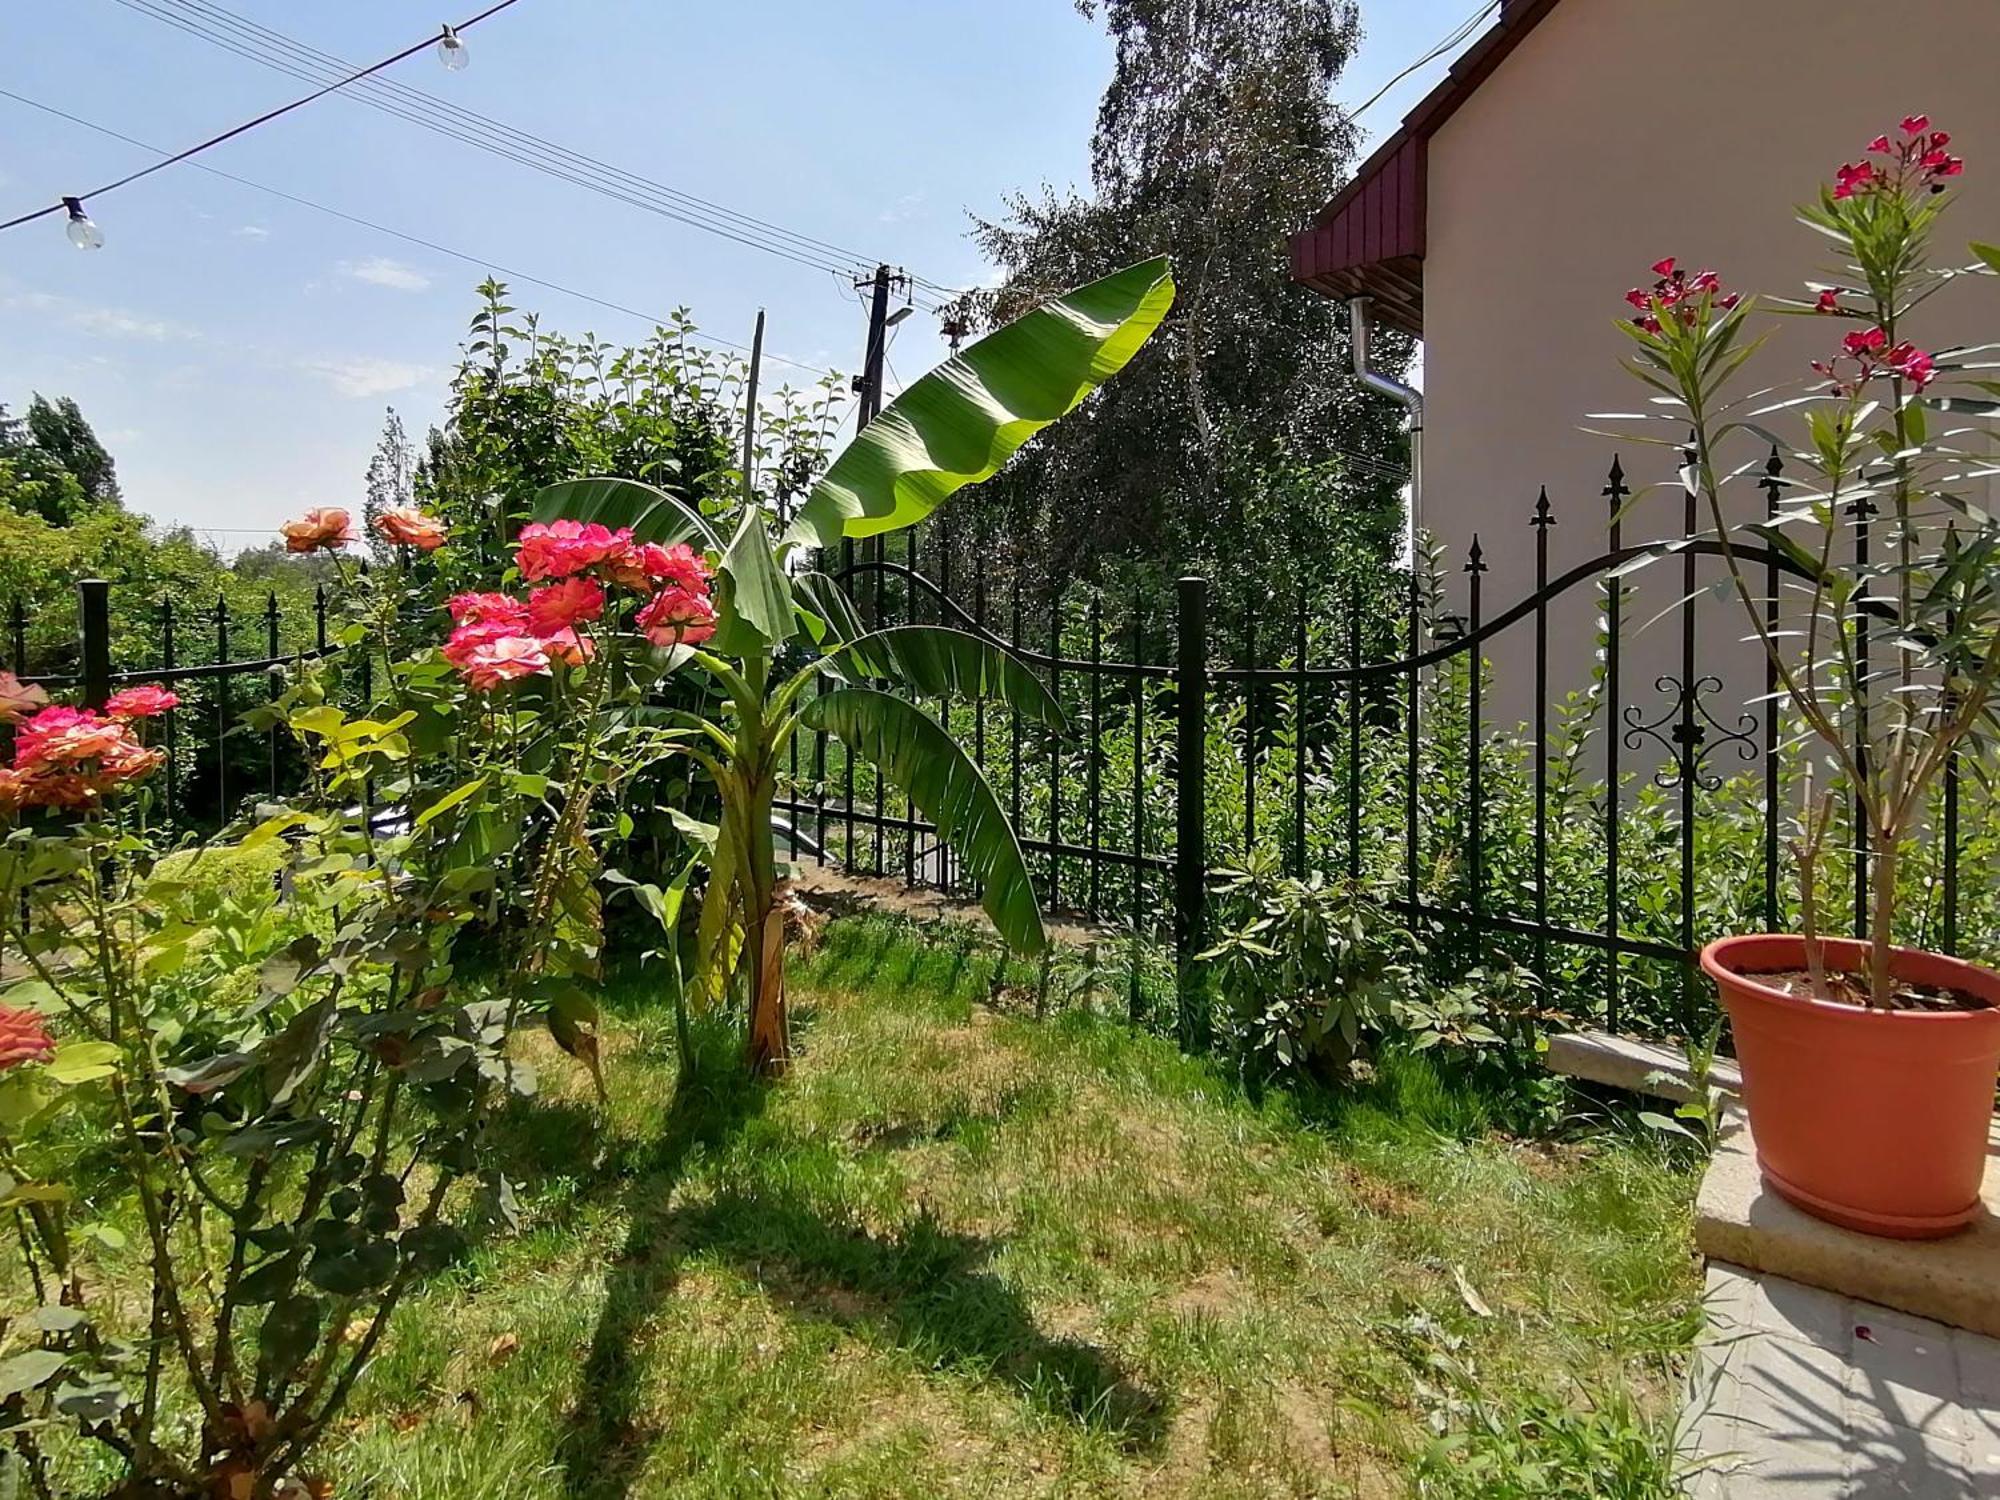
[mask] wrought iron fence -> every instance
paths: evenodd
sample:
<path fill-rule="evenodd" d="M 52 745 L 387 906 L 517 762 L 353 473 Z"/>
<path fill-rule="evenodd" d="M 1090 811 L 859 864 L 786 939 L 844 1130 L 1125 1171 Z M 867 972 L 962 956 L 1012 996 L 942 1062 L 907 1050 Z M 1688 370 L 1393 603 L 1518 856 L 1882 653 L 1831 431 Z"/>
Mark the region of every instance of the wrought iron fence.
<path fill-rule="evenodd" d="M 152 625 L 151 639 L 123 641 L 126 656 L 151 659 L 118 661 L 111 620 L 111 584 L 88 578 L 77 585 L 74 670 L 22 674 L 23 680 L 59 693 L 73 693 L 85 706 L 100 706 L 118 689 L 148 682 L 174 689 L 183 702 L 166 716 L 157 742 L 168 758 L 159 780 L 163 813 L 170 823 L 190 828 L 215 827 L 226 821 L 247 795 L 283 796 L 303 783 L 304 767 L 287 738 L 275 729 L 258 735 L 241 722 L 241 713 L 281 693 L 286 670 L 330 653 L 325 586 L 317 588 L 309 611 L 286 613 L 273 591 L 260 612 L 232 611 L 225 598 L 199 611 L 165 597 L 142 612 Z M 10 664 L 16 671 L 30 664 L 28 609 L 17 598 L 8 609 Z"/>
<path fill-rule="evenodd" d="M 1603 487 L 1603 550 L 1553 574 L 1548 537 L 1555 511 L 1545 491 L 1522 511 L 1534 534 L 1534 589 L 1502 611 L 1486 612 L 1480 540 L 1467 549 L 1463 614 L 1444 613 L 1424 569 L 1410 570 L 1390 617 L 1378 591 L 1267 601 L 1222 629 L 1205 579 L 1180 578 L 1172 600 L 1110 597 L 1086 586 L 1029 606 L 1014 583 L 995 601 L 979 547 L 938 543 L 940 521 L 824 559 L 872 623 L 948 623 L 1009 647 L 1035 668 L 1074 721 L 1066 739 L 992 705 L 935 706 L 1013 815 L 1045 905 L 1170 943 L 1185 977 L 1211 936 L 1210 892 L 1218 872 L 1265 845 L 1293 872 L 1345 873 L 1429 931 L 1507 952 L 1597 1022 L 1614 1028 L 1686 1035 L 1706 1019 L 1693 958 L 1715 922 L 1782 930 L 1797 906 L 1783 852 L 1787 791 L 1796 768 L 1771 669 L 1721 635 L 1682 608 L 1670 668 L 1635 686 L 1629 679 L 1635 565 L 1649 558 L 1677 574 L 1681 598 L 1697 594 L 1723 548 L 1701 535 L 1691 496 L 1679 538 L 1635 544 L 1625 540 L 1626 477 L 1615 461 Z M 929 823 L 822 735 L 793 746 L 793 794 L 778 805 L 794 821 L 806 859 L 952 890 L 962 884 Z M 1915 863 L 1917 940 L 1953 953 L 1962 947 L 1962 766 L 1952 763 L 1934 809 L 1935 834 Z M 1588 683 L 1551 681 L 1550 609 L 1575 594 L 1595 595 L 1600 646 Z M 1530 720 L 1517 735 L 1493 723 L 1488 705 L 1497 673 L 1531 672 Z M 1776 549 L 1733 545 L 1737 563 L 1761 576 L 1774 621 L 1781 581 L 1799 569 Z M 1854 929 L 1865 932 L 1870 867 L 1852 838 L 1838 858 L 1852 884 Z M 1187 982 L 1180 1026 L 1194 1041 L 1208 1024 Z M 1754 675 L 1740 707 L 1720 708 L 1727 675 Z M 1773 511 L 1784 480 L 1774 454 L 1765 489 Z M 1859 637 L 1886 631 L 1864 601 Z M 1983 919 L 1971 947 L 1993 941 Z"/>

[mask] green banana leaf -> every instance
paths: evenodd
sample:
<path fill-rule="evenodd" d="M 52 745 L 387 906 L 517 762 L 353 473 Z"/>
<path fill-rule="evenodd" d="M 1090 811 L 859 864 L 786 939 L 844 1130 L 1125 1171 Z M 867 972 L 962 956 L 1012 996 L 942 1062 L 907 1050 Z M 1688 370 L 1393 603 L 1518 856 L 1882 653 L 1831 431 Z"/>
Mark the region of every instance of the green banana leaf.
<path fill-rule="evenodd" d="M 960 487 L 988 479 L 1031 437 L 1062 416 L 1127 364 L 1159 325 L 1173 302 L 1174 286 L 1166 258 L 1158 256 L 1055 298 L 972 345 L 910 385 L 847 446 L 815 486 L 785 538 L 787 544 L 830 547 L 845 537 L 865 537 L 906 527 L 920 521 Z"/>
<path fill-rule="evenodd" d="M 948 627 L 909 625 L 888 628 L 856 638 L 836 648 L 820 662 L 824 671 L 852 683 L 881 678 L 899 682 L 926 696 L 993 697 L 1022 715 L 1065 733 L 1068 721 L 1056 699 L 1030 667 L 1013 654 L 970 633 Z"/>
<path fill-rule="evenodd" d="M 937 828 L 941 837 L 958 852 L 967 875 L 984 886 L 984 908 L 999 933 L 1018 953 L 1042 952 L 1047 940 L 1034 890 L 1018 840 L 993 790 L 976 765 L 936 721 L 908 701 L 869 687 L 844 687 L 822 695 L 807 706 L 802 717 L 809 726 L 835 734 L 855 754 L 875 764 Z"/>
<path fill-rule="evenodd" d="M 532 507 L 533 520 L 545 523 L 561 519 L 600 523 L 614 530 L 628 526 L 637 541 L 668 545 L 684 541 L 718 555 L 725 549 L 722 540 L 706 520 L 682 500 L 643 482 L 613 477 L 593 477 L 547 485 L 536 493 Z"/>
<path fill-rule="evenodd" d="M 809 570 L 795 575 L 792 580 L 793 591 L 808 633 L 818 646 L 849 641 L 867 633 L 867 628 L 845 591 L 835 579 L 825 573 Z"/>
<path fill-rule="evenodd" d="M 745 655 L 783 643 L 797 633 L 798 623 L 787 578 L 774 557 L 761 509 L 746 509 L 739 527 L 723 556 L 719 567 L 725 583 L 720 599 L 722 625 L 715 638 L 717 648 L 731 655 Z"/>

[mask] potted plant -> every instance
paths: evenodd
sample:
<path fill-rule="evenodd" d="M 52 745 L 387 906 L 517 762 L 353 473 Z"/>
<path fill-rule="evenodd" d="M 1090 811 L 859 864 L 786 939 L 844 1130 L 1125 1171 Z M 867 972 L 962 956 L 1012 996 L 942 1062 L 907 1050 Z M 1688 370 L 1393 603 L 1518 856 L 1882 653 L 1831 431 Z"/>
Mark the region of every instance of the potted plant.
<path fill-rule="evenodd" d="M 1971 348 L 1932 355 L 1910 340 L 1911 312 L 1964 277 L 2000 271 L 2000 250 L 1975 245 L 1981 265 L 1934 269 L 1927 250 L 1963 165 L 1925 116 L 1911 116 L 1839 172 L 1800 217 L 1839 247 L 1843 278 L 1781 308 L 1843 330 L 1803 396 L 1723 394 L 1762 341 L 1746 334 L 1751 303 L 1725 291 L 1715 274 L 1658 261 L 1652 285 L 1627 294 L 1636 312 L 1622 324 L 1638 350 L 1627 369 L 1659 393 L 1670 421 L 1689 428 L 1680 480 L 1703 499 L 1724 570 L 1778 678 L 1780 699 L 1807 750 L 1796 852 L 1803 932 L 1721 937 L 1700 954 L 1729 1011 L 1760 1168 L 1773 1189 L 1817 1216 L 1872 1233 L 1911 1238 L 1947 1235 L 1977 1214 L 2000 1055 L 2000 974 L 1951 957 L 1897 945 L 1906 863 L 1928 831 L 1932 796 L 1954 754 L 1976 764 L 1993 750 L 2000 634 L 2000 522 L 1962 494 L 1995 470 L 1972 452 L 1986 436 L 1967 427 L 2000 409 L 1992 400 L 1940 396 L 1940 385 L 1973 369 Z M 1853 805 L 1852 857 L 1867 860 L 1870 892 L 1865 940 L 1823 936 L 1820 896 L 1842 798 Z M 1732 520 L 1724 494 L 1764 478 L 1770 444 L 1793 449 L 1774 516 L 1747 526 Z M 1757 423 L 1778 411 L 1803 417 L 1804 442 L 1787 445 Z M 1779 554 L 1787 581 L 1774 610 L 1761 585 L 1766 548 Z M 1854 546 L 1856 519 L 1870 519 L 1869 548 Z"/>

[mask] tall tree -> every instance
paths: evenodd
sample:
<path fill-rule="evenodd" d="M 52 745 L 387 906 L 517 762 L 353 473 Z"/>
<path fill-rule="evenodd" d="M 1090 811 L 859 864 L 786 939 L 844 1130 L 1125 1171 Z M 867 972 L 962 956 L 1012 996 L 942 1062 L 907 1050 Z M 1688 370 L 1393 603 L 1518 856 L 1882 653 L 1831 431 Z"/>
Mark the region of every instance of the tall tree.
<path fill-rule="evenodd" d="M 1379 562 L 1394 547 L 1404 456 L 1399 410 L 1351 379 L 1343 313 L 1336 303 L 1291 282 L 1286 239 L 1319 209 L 1351 170 L 1357 136 L 1330 93 L 1359 36 L 1355 0 L 1077 0 L 1078 11 L 1104 23 L 1116 45 L 1115 71 L 1102 97 L 1092 143 L 1092 191 L 1013 196 L 1004 220 L 976 222 L 975 239 L 1005 273 L 997 290 L 972 295 L 961 309 L 971 321 L 1003 322 L 1048 295 L 1148 254 L 1170 254 L 1180 292 L 1172 316 L 1143 358 L 1006 474 L 997 492 L 1027 566 L 1059 579 L 1100 551 L 1177 569 L 1191 561 L 1250 563 L 1262 577 L 1304 584 L 1344 543 Z M 1384 365 L 1408 359 L 1407 341 L 1385 340 Z"/>
<path fill-rule="evenodd" d="M 375 522 L 384 511 L 413 505 L 417 452 L 408 439 L 400 415 L 391 407 L 386 409 L 384 427 L 366 473 L 363 509 L 364 535 L 372 556 L 379 563 L 389 559 L 393 548 L 378 535 Z"/>
<path fill-rule="evenodd" d="M 122 501 L 113 461 L 73 398 L 62 397 L 52 403 L 37 393 L 32 397 L 25 423 L 36 447 L 77 480 L 87 505 L 117 505 Z"/>

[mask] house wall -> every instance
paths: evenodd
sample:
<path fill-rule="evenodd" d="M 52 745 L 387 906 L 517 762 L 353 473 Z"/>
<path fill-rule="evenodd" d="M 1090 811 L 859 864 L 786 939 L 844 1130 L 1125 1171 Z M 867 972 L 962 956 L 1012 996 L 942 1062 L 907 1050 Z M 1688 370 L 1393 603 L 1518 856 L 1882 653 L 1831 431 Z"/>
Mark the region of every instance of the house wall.
<path fill-rule="evenodd" d="M 1650 282 L 1649 264 L 1667 254 L 1719 272 L 1731 289 L 1799 297 L 1804 279 L 1839 280 L 1821 236 L 1795 221 L 1791 208 L 1908 111 L 1927 111 L 1969 163 L 1935 250 L 1940 261 L 1965 261 L 1967 240 L 2000 241 L 2000 0 L 1906 0 L 1890 8 L 1861 0 L 1562 0 L 1430 140 L 1423 366 L 1426 403 L 1424 524 L 1448 546 L 1449 594 L 1464 607 L 1463 550 L 1477 531 L 1489 566 L 1484 596 L 1488 616 L 1533 589 L 1534 535 L 1528 524 L 1538 486 L 1546 485 L 1558 524 L 1550 534 L 1551 574 L 1604 550 L 1607 509 L 1600 492 L 1614 450 L 1636 486 L 1669 484 L 1634 501 L 1624 523 L 1627 543 L 1680 533 L 1682 502 L 1668 453 L 1583 432 L 1589 412 L 1643 410 L 1648 392 L 1618 367 L 1629 341 L 1614 327 L 1627 288 Z M 1656 565 L 1633 577 L 1641 596 L 1627 611 L 1626 702 L 1653 707 L 1655 675 L 1677 670 L 1680 626 L 1673 613 L 1638 631 L 1679 597 L 1679 568 Z M 1909 332 L 1922 346 L 2000 340 L 2000 279 L 1966 281 L 1921 310 Z M 1706 599 L 1696 614 L 1707 662 L 1733 661 L 1716 715 L 1733 721 L 1762 680 L 1732 601 Z M 1767 317 L 1772 340 L 1745 372 L 1745 390 L 1800 378 L 1847 326 L 1822 319 Z M 1595 602 L 1585 589 L 1554 610 L 1549 635 L 1553 695 L 1587 684 L 1595 649 Z M 1494 719 L 1526 719 L 1532 703 L 1533 634 L 1523 626 L 1494 644 Z"/>

